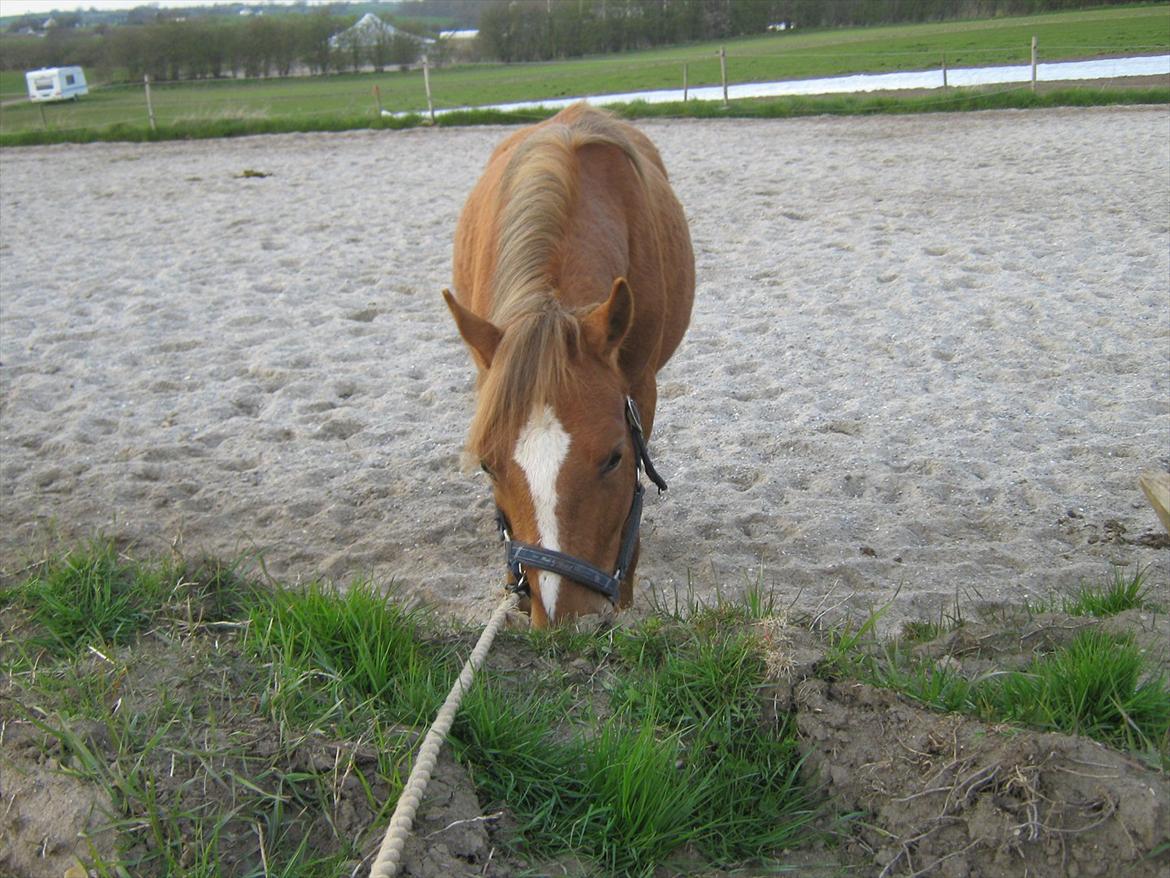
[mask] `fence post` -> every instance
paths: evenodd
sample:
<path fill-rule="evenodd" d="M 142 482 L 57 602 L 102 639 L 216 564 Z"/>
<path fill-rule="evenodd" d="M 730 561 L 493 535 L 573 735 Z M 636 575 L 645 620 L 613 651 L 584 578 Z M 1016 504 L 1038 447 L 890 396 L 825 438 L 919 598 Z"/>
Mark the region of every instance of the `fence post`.
<path fill-rule="evenodd" d="M 156 120 L 152 102 L 150 84 L 150 78 L 148 73 L 144 75 L 145 94 L 148 112 L 150 127 L 152 131 L 156 131 Z"/>
<path fill-rule="evenodd" d="M 429 81 L 429 63 L 428 56 L 424 55 L 423 62 L 424 84 L 431 124 L 435 124 L 435 115 Z"/>
<path fill-rule="evenodd" d="M 948 83 L 947 66 L 944 52 L 942 55 L 942 65 L 943 87 L 944 90 L 948 88 Z"/>
<path fill-rule="evenodd" d="M 380 88 L 378 84 L 373 85 L 373 95 L 375 99 L 379 118 L 381 117 L 384 111 L 380 94 Z"/>
<path fill-rule="evenodd" d="M 48 130 L 48 125 L 47 120 L 46 113 L 43 102 L 38 102 L 38 109 L 39 109 L 43 127 L 46 130 Z"/>
<path fill-rule="evenodd" d="M 688 96 L 688 67 L 687 63 L 683 63 L 683 89 L 684 93 L 683 102 L 687 102 Z"/>
<path fill-rule="evenodd" d="M 1036 91 L 1037 73 L 1037 38 L 1033 35 L 1031 42 L 1031 88 L 1034 93 Z"/>
<path fill-rule="evenodd" d="M 724 108 L 729 107 L 728 94 L 727 74 L 726 69 L 726 54 L 725 47 L 721 47 L 719 51 L 723 97 L 723 104 Z"/>

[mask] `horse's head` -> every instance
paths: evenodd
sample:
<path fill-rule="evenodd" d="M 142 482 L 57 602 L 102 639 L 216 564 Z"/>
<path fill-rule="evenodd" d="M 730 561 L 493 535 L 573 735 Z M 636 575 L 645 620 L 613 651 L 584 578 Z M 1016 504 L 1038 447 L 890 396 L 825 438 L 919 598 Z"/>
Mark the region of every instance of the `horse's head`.
<path fill-rule="evenodd" d="M 537 309 L 510 316 L 498 326 L 463 307 L 445 290 L 445 299 L 480 371 L 476 416 L 472 424 L 468 447 L 490 478 L 497 506 L 512 540 L 581 560 L 609 574 L 615 572 L 635 491 L 639 453 L 627 419 L 628 382 L 618 356 L 633 319 L 633 299 L 625 279 L 618 278 L 604 304 L 583 312 L 568 312 L 550 295 Z M 536 628 L 584 614 L 609 612 L 613 604 L 600 592 L 567 575 L 524 566 L 531 593 L 531 622 Z M 636 551 L 621 572 L 621 604 L 628 603 Z"/>

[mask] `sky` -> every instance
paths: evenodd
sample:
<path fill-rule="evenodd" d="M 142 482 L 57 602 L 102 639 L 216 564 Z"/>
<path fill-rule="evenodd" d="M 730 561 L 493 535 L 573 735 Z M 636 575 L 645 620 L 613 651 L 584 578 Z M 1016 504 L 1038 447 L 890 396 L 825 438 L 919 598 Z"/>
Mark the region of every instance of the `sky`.
<path fill-rule="evenodd" d="M 146 5 L 173 8 L 214 5 L 221 5 L 239 0 L 0 0 L 0 16 L 22 15 L 26 13 L 47 14 L 55 9 L 64 12 L 73 11 L 80 8 L 86 9 L 93 8 L 104 10 L 124 10 Z M 307 0 L 311 4 L 328 0 Z M 272 0 L 260 0 L 260 2 L 272 2 Z"/>

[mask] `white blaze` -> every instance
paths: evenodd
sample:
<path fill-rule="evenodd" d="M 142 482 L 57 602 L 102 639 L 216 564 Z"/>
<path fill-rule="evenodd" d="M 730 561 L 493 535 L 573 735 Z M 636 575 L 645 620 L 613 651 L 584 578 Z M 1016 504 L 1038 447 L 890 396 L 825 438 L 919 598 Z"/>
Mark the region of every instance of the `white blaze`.
<path fill-rule="evenodd" d="M 560 423 L 551 407 L 545 406 L 533 410 L 528 422 L 519 434 L 513 457 L 525 474 L 533 501 L 540 543 L 544 548 L 560 552 L 558 522 L 556 513 L 558 476 L 569 449 L 570 437 Z M 540 589 L 542 602 L 550 621 L 554 618 L 561 576 L 541 571 L 540 576 Z"/>

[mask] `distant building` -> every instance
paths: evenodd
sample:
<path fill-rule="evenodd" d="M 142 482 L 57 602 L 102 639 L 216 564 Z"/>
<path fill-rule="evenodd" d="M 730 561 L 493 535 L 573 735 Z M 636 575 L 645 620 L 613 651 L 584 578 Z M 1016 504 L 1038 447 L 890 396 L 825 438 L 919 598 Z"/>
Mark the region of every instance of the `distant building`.
<path fill-rule="evenodd" d="M 440 32 L 440 39 L 455 41 L 474 40 L 478 35 L 478 29 L 465 29 L 461 30 L 449 30 Z"/>
<path fill-rule="evenodd" d="M 434 40 L 414 35 L 396 28 L 372 13 L 367 13 L 351 27 L 332 36 L 329 42 L 332 49 L 347 49 L 356 46 L 362 48 L 372 47 L 389 41 L 397 35 L 401 35 L 424 45 L 433 44 Z"/>

